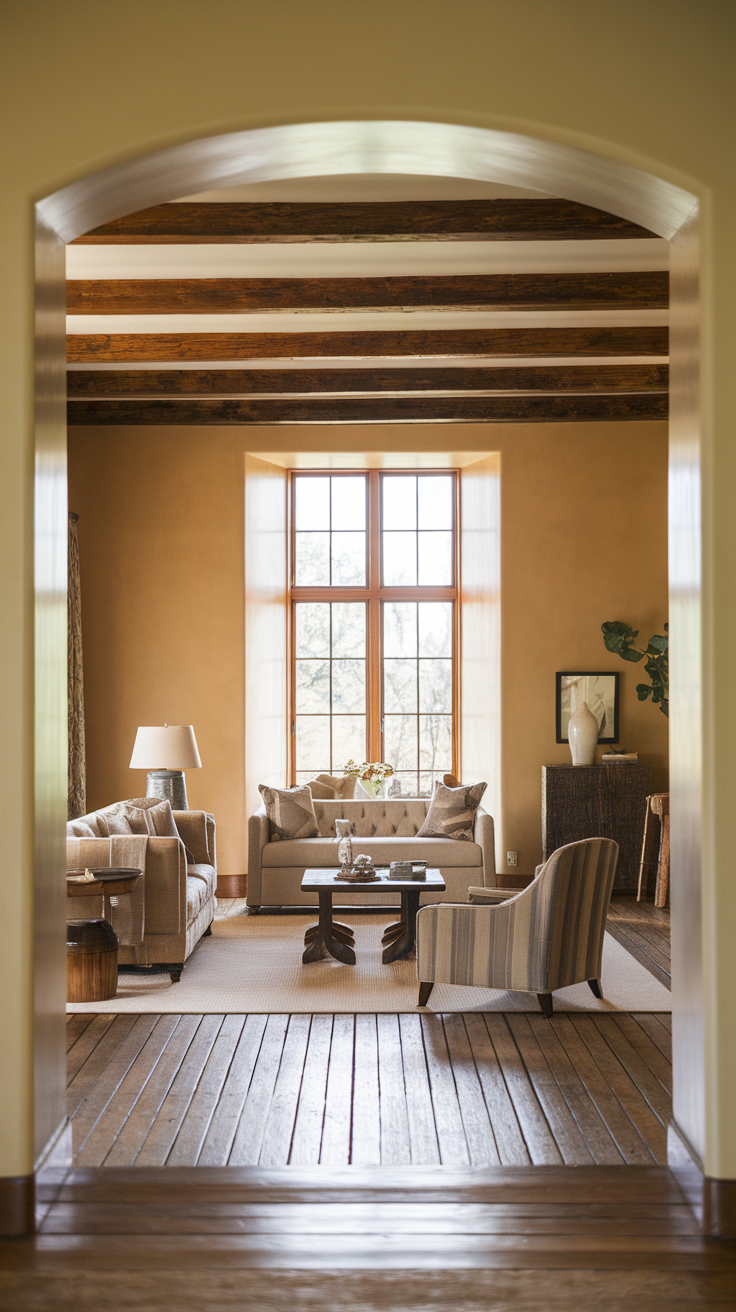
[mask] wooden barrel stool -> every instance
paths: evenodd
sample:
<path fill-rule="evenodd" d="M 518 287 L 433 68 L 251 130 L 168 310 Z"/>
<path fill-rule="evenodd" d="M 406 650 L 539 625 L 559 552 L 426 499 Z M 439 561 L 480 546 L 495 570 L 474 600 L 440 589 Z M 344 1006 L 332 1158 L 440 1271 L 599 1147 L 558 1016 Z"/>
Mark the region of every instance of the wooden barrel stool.
<path fill-rule="evenodd" d="M 67 1000 L 72 1003 L 101 1001 L 114 997 L 117 990 L 118 938 L 109 922 L 103 918 L 67 921 Z"/>

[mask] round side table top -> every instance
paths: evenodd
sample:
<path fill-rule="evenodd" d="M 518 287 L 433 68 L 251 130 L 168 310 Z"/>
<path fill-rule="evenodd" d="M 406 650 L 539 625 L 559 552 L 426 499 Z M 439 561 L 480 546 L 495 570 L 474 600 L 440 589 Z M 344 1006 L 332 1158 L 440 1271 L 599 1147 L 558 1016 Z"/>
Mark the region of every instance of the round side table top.
<path fill-rule="evenodd" d="M 66 883 L 67 896 L 76 897 L 90 896 L 102 892 L 113 892 L 117 895 L 132 892 L 143 871 L 138 868 L 92 868 L 91 873 L 95 876 L 94 880 L 77 881 L 74 877 L 85 874 L 83 870 L 67 872 Z"/>

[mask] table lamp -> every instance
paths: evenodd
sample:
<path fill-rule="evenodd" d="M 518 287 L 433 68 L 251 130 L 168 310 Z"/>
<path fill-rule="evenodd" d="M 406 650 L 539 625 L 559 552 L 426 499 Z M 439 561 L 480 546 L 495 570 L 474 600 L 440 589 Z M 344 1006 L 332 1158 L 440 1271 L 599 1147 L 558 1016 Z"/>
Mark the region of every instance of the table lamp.
<path fill-rule="evenodd" d="M 184 769 L 201 767 L 201 761 L 192 725 L 164 726 L 142 726 L 138 728 L 129 768 L 148 770 L 146 796 L 169 800 L 173 810 L 187 810 L 188 806 L 184 774 Z"/>

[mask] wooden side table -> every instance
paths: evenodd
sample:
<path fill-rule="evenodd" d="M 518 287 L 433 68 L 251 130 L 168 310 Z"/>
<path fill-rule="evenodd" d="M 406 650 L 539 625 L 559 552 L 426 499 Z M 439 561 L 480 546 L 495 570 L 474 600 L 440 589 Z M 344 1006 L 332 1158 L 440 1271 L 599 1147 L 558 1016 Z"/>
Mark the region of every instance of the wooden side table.
<path fill-rule="evenodd" d="M 619 845 L 619 855 L 613 891 L 636 892 L 648 797 L 651 792 L 651 767 L 622 763 L 596 766 L 546 765 L 542 770 L 542 834 L 545 861 L 558 848 L 572 842 L 594 837 L 612 837 Z"/>
<path fill-rule="evenodd" d="M 115 996 L 117 990 L 118 938 L 111 924 L 104 918 L 72 919 L 67 922 L 67 1001 L 74 1003 L 106 1000 Z M 68 897 L 84 897 L 107 892 L 117 895 L 131 893 L 142 873 L 140 869 L 114 869 L 94 870 L 95 878 L 78 884 L 67 873 L 66 889 Z"/>

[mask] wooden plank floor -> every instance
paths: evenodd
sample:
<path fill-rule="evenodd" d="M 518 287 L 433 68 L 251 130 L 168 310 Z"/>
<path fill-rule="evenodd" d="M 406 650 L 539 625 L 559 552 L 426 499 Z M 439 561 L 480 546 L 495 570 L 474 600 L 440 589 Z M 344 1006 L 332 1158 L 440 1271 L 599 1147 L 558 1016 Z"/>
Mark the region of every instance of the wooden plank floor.
<path fill-rule="evenodd" d="M 670 923 L 670 910 L 655 908 L 652 899 L 638 903 L 634 896 L 618 895 L 612 899 L 609 911 L 607 928 L 609 933 L 666 987 L 671 988 Z"/>
<path fill-rule="evenodd" d="M 324 1166 L 654 1165 L 666 1163 L 666 1130 L 671 1108 L 670 1017 L 666 1014 L 557 1014 L 550 1021 L 531 1013 L 356 1015 L 73 1015 L 68 1018 L 69 1103 L 75 1167 Z"/>
<path fill-rule="evenodd" d="M 689 1200 L 687 1183 L 663 1167 L 530 1167 L 442 1168 L 401 1166 L 374 1169 L 159 1167 L 74 1170 L 42 1185 L 40 1234 L 0 1245 L 0 1307 L 17 1312 L 99 1312 L 100 1305 L 151 1312 L 319 1312 L 518 1312 L 636 1312 L 722 1311 L 736 1307 L 736 1249 L 701 1237 Z"/>
<path fill-rule="evenodd" d="M 702 1238 L 697 1215 L 697 1181 L 661 1166 L 670 1103 L 670 1017 L 650 1014 L 565 1014 L 548 1021 L 536 1013 L 436 1015 L 394 1016 L 75 1016 L 69 1018 L 69 1085 L 76 1165 L 49 1171 L 39 1191 L 39 1235 L 0 1245 L 0 1308 L 20 1312 L 96 1312 L 102 1303 L 149 1312 L 413 1312 L 589 1312 L 685 1312 L 736 1309 L 736 1247 Z M 655 940 L 645 930 L 656 918 L 618 898 L 611 918 L 655 974 L 668 968 L 666 921 Z"/>

